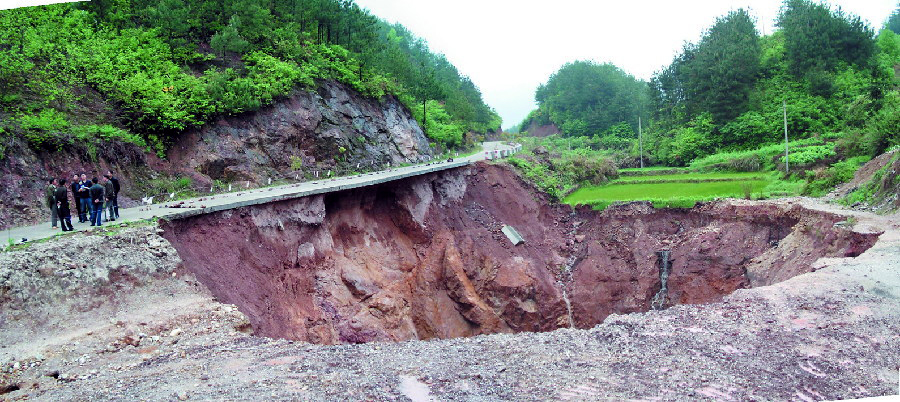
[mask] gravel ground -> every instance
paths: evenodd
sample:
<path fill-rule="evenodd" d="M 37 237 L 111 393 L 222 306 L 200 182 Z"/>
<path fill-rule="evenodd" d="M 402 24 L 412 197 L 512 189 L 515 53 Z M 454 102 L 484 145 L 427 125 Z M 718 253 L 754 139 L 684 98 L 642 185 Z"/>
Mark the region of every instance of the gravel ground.
<path fill-rule="evenodd" d="M 501 334 L 459 339 L 323 346 L 251 336 L 246 318 L 232 306 L 216 302 L 187 275 L 157 277 L 117 298 L 115 319 L 75 314 L 70 324 L 51 327 L 52 340 L 36 346 L 1 330 L 0 386 L 7 387 L 0 398 L 54 400 L 138 399 L 145 400 L 480 400 L 712 399 L 721 400 L 807 400 L 840 399 L 899 394 L 900 382 L 900 217 L 855 213 L 857 230 L 885 231 L 874 247 L 855 259 L 820 259 L 814 271 L 771 286 L 740 290 L 714 304 L 677 306 L 663 311 L 611 316 L 591 330 L 564 329 L 546 333 Z M 786 200 L 833 212 L 847 212 L 808 200 Z M 92 327 L 88 332 L 66 333 L 84 327 Z"/>

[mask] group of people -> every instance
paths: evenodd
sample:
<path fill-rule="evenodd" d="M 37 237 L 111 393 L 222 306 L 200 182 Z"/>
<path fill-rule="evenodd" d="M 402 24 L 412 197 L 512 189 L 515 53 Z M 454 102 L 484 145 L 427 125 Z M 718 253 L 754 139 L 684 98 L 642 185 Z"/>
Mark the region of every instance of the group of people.
<path fill-rule="evenodd" d="M 121 189 L 119 180 L 113 176 L 112 171 L 107 171 L 100 181 L 95 177 L 89 180 L 86 174 L 75 174 L 67 190 L 67 179 L 50 179 L 46 191 L 46 203 L 51 212 L 51 221 L 53 229 L 58 229 L 57 221 L 64 231 L 72 231 L 71 212 L 69 200 L 68 189 L 71 189 L 72 197 L 75 202 L 79 223 L 90 222 L 92 226 L 101 226 L 103 220 L 114 221 L 119 218 L 118 195 Z"/>

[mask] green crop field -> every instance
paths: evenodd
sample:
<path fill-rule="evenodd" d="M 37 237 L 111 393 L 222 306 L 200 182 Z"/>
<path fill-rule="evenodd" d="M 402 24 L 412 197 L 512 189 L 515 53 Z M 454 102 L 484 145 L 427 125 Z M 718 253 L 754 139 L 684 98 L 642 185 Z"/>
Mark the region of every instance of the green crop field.
<path fill-rule="evenodd" d="M 565 198 L 564 202 L 573 205 L 589 205 L 601 209 L 615 202 L 644 200 L 653 202 L 655 207 L 692 207 L 695 202 L 728 197 L 744 197 L 748 192 L 754 195 L 762 195 L 764 191 L 775 179 L 771 176 L 758 173 L 686 173 L 680 174 L 626 177 L 602 186 L 583 187 Z"/>

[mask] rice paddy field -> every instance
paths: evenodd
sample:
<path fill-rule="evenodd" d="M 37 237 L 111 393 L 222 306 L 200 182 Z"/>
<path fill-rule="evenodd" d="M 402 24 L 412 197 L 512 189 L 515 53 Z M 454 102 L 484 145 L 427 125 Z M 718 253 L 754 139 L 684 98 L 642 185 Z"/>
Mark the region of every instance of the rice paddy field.
<path fill-rule="evenodd" d="M 651 168 L 642 170 L 638 169 L 630 169 L 629 174 L 604 185 L 584 187 L 565 197 L 564 202 L 573 205 L 590 205 L 597 209 L 602 209 L 615 202 L 640 201 L 651 201 L 657 208 L 668 207 L 690 208 L 698 201 L 707 201 L 719 198 L 762 198 L 770 196 L 772 186 L 777 180 L 772 173 L 729 173 L 723 172 L 701 173 L 669 168 Z"/>

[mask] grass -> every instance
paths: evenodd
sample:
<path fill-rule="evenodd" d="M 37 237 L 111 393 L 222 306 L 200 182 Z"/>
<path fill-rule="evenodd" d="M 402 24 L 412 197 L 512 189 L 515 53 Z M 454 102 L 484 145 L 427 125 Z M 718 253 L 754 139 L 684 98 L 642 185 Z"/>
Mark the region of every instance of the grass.
<path fill-rule="evenodd" d="M 651 175 L 627 176 L 614 181 L 613 183 L 650 181 L 659 182 L 692 182 L 697 181 L 720 180 L 724 181 L 729 180 L 736 180 L 763 179 L 767 176 L 765 173 L 751 172 L 734 173 L 728 172 L 698 173 L 693 172 L 691 173 L 663 174 Z"/>
<path fill-rule="evenodd" d="M 743 183 L 750 184 L 752 192 L 759 193 L 772 181 L 769 180 L 748 180 L 744 181 L 727 181 L 705 182 L 686 185 L 683 183 L 616 184 L 583 188 L 574 192 L 565 199 L 566 204 L 590 204 L 596 201 L 624 201 L 654 199 L 675 199 L 681 197 L 688 197 L 700 200 L 715 197 L 735 197 L 744 195 Z"/>
<path fill-rule="evenodd" d="M 779 180 L 772 174 L 755 172 L 743 173 L 715 172 L 709 173 L 684 172 L 684 173 L 647 175 L 641 176 L 627 176 L 600 186 L 583 187 L 566 197 L 563 202 L 573 205 L 590 205 L 598 209 L 602 209 L 615 202 L 632 201 L 651 201 L 656 208 L 690 208 L 697 202 L 726 197 L 746 197 L 754 195 L 759 198 L 774 194 L 785 195 L 799 192 L 799 187 Z M 657 168 L 656 171 L 667 171 L 671 168 Z"/>

